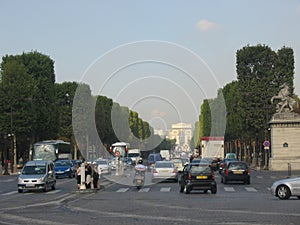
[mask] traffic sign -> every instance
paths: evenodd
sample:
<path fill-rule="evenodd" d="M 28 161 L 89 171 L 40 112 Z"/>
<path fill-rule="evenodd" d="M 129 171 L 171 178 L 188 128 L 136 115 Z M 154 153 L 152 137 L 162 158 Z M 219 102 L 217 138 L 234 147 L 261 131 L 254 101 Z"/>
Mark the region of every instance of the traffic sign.
<path fill-rule="evenodd" d="M 267 140 L 265 140 L 263 144 L 265 148 L 266 147 L 270 147 L 270 142 Z"/>

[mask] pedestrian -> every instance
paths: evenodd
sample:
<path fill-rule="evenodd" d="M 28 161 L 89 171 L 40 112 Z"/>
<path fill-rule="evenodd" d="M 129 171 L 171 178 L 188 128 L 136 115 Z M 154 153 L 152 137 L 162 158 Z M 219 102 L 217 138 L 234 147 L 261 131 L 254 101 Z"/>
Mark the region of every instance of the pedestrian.
<path fill-rule="evenodd" d="M 97 168 L 98 176 L 97 189 L 100 190 L 101 184 L 100 186 L 101 182 L 101 178 L 102 172 L 100 164 L 98 164 Z"/>
<path fill-rule="evenodd" d="M 94 189 L 98 189 L 99 174 L 98 172 L 97 165 L 96 163 L 93 163 L 93 171 L 92 169 L 93 177 L 93 185 Z"/>
<path fill-rule="evenodd" d="M 85 174 L 86 172 L 86 189 L 90 189 L 91 188 L 92 178 L 92 169 L 90 165 L 91 164 L 87 164 Z"/>
<path fill-rule="evenodd" d="M 80 165 L 78 162 L 76 165 L 76 174 L 77 184 L 77 188 L 80 189 L 81 180 L 81 176 Z"/>

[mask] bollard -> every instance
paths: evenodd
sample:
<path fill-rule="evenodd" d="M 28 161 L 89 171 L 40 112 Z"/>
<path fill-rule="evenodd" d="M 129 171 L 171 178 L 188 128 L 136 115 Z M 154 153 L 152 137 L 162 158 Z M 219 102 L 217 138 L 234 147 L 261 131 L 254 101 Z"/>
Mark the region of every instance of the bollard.
<path fill-rule="evenodd" d="M 291 163 L 288 163 L 288 177 L 291 177 Z"/>

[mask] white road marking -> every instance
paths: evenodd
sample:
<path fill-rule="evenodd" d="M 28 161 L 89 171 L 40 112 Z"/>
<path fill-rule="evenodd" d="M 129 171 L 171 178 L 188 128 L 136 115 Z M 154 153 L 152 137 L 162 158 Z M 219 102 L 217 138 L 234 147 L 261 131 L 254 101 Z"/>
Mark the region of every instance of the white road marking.
<path fill-rule="evenodd" d="M 160 191 L 161 192 L 170 192 L 170 189 L 172 188 L 168 187 L 163 187 L 165 188 L 161 188 Z"/>
<path fill-rule="evenodd" d="M 140 192 L 149 192 L 150 188 L 143 188 L 138 191 Z"/>
<path fill-rule="evenodd" d="M 125 192 L 129 190 L 129 188 L 121 188 L 116 191 L 117 192 Z"/>
<path fill-rule="evenodd" d="M 277 177 L 275 176 L 270 176 L 271 179 L 277 179 Z"/>
<path fill-rule="evenodd" d="M 225 191 L 230 192 L 234 192 L 236 190 L 232 187 L 224 187 Z"/>
<path fill-rule="evenodd" d="M 249 192 L 257 192 L 257 190 L 255 188 L 251 187 L 245 187 L 245 189 Z"/>
<path fill-rule="evenodd" d="M 17 191 L 12 191 L 10 192 L 4 193 L 1 195 L 6 196 L 16 194 L 19 192 Z"/>
<path fill-rule="evenodd" d="M 255 176 L 259 179 L 263 179 L 263 176 Z"/>
<path fill-rule="evenodd" d="M 52 191 L 46 192 L 46 194 L 54 194 L 62 191 L 60 190 L 54 190 Z"/>

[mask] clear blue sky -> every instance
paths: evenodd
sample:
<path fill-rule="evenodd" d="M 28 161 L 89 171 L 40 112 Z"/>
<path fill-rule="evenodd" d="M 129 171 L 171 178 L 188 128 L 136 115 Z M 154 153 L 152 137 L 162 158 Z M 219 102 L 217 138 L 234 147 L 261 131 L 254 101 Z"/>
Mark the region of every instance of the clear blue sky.
<path fill-rule="evenodd" d="M 200 110 L 200 105 L 204 98 L 216 97 L 217 89 L 236 79 L 235 65 L 236 61 L 235 54 L 237 50 L 247 45 L 265 44 L 276 50 L 285 46 L 293 48 L 295 56 L 295 93 L 300 95 L 300 31 L 299 27 L 300 15 L 300 0 L 259 0 L 243 1 L 239 0 L 217 1 L 203 1 L 199 0 L 189 1 L 161 0 L 145 1 L 141 0 L 123 1 L 80 1 L 68 0 L 62 1 L 0 0 L 0 55 L 17 54 L 34 50 L 50 56 L 55 62 L 56 82 L 75 81 L 89 82 L 95 94 L 106 95 L 122 105 L 126 105 L 139 113 L 141 117 L 159 128 L 169 128 L 170 123 L 185 122 L 194 124 Z"/>

